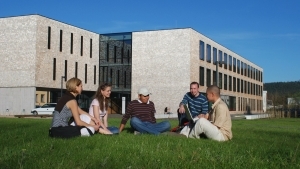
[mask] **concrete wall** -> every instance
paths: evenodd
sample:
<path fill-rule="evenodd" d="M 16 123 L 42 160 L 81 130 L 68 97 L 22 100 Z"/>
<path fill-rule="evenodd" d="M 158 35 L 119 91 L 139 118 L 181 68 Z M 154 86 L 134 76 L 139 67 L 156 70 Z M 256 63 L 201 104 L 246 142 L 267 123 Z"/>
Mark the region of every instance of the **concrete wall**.
<path fill-rule="evenodd" d="M 14 115 L 27 114 L 31 114 L 31 110 L 35 107 L 35 87 L 18 87 L 14 88 L 11 87 L 7 88 L 0 88 L 0 101 L 1 99 L 0 106 L 0 115 Z"/>
<path fill-rule="evenodd" d="M 36 50 L 35 46 L 36 42 L 36 16 L 19 16 L 21 17 L 0 18 L 0 60 L 1 58 L 0 67 L 0 75 L 1 79 L 0 83 L 0 87 L 22 87 L 35 86 L 35 76 Z"/>
<path fill-rule="evenodd" d="M 190 77 L 190 68 L 191 64 L 190 59 L 190 35 L 188 30 L 184 29 L 176 29 L 174 30 L 146 31 L 144 32 L 133 32 L 132 37 L 132 95 L 132 99 L 137 99 L 137 92 L 140 87 L 145 86 L 153 93 L 150 98 L 155 104 L 157 113 L 164 113 L 164 107 L 170 107 L 170 112 L 176 113 L 179 104 L 182 99 L 184 94 L 189 91 Z"/>
<path fill-rule="evenodd" d="M 99 66 L 99 35 L 95 33 L 76 27 L 41 16 L 37 16 L 37 38 L 36 51 L 37 49 L 36 58 L 36 87 L 55 88 L 60 88 L 61 84 L 61 76 L 64 76 L 65 72 L 65 60 L 67 60 L 67 80 L 75 76 L 75 62 L 79 62 L 78 63 L 77 77 L 82 80 L 83 84 L 83 89 L 89 91 L 94 91 L 98 88 Z M 48 27 L 51 27 L 51 47 L 52 48 L 48 49 Z M 53 58 L 56 58 L 56 78 L 57 79 L 53 80 Z M 60 51 L 60 29 L 63 33 L 62 40 L 62 51 Z M 82 57 L 80 51 L 81 47 L 81 36 L 83 36 L 83 54 Z M 73 33 L 73 54 L 71 54 L 71 33 Z M 92 58 L 90 58 L 90 39 L 92 39 Z M 87 83 L 85 83 L 85 64 L 87 64 Z M 94 66 L 96 66 L 96 84 L 94 84 Z M 63 87 L 65 90 L 65 81 L 63 81 Z"/>

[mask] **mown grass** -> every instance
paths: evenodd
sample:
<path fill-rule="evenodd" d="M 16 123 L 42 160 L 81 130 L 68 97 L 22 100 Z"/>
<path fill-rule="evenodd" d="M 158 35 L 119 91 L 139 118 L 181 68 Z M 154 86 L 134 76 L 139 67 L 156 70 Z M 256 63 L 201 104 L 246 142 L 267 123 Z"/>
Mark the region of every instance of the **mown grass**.
<path fill-rule="evenodd" d="M 160 168 L 229 168 L 300 168 L 300 147 L 300 119 L 272 119 L 250 120 L 233 120 L 233 140 L 228 142 L 221 143 L 205 139 L 197 140 L 165 135 L 160 136 L 144 135 L 134 136 L 128 129 L 116 136 L 96 135 L 92 137 L 80 137 L 68 140 L 48 138 L 48 129 L 50 125 L 51 119 L 34 119 L 0 118 L 0 168 L 60 168 L 64 169 L 69 168 L 75 169 L 112 168 L 110 169 L 119 168 L 138 169 L 149 168 L 153 169 Z M 120 119 L 109 119 L 110 125 L 119 126 Z M 173 127 L 177 124 L 177 120 L 170 120 Z"/>

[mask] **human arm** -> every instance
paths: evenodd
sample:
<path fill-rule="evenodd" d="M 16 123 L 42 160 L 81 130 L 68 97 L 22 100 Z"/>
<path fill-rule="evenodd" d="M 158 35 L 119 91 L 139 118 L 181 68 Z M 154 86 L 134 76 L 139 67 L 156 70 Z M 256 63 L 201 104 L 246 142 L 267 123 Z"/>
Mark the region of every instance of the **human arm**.
<path fill-rule="evenodd" d="M 120 124 L 119 131 L 120 132 L 122 132 L 126 124 L 128 119 L 131 117 L 131 113 L 133 109 L 132 110 L 132 106 L 131 102 L 130 102 L 127 107 L 126 109 L 125 116 L 124 114 Z"/>
<path fill-rule="evenodd" d="M 107 129 L 107 125 L 106 127 L 104 123 L 103 125 L 102 119 L 101 121 L 99 111 L 99 106 L 97 105 L 92 105 L 93 109 L 93 113 L 95 118 L 99 121 L 100 124 L 99 124 L 102 128 L 103 129 L 99 132 L 106 134 L 111 134 L 111 132 Z"/>
<path fill-rule="evenodd" d="M 66 103 L 67 107 L 71 110 L 72 114 L 73 117 L 75 122 L 78 126 L 92 127 L 96 130 L 95 131 L 99 129 L 99 125 L 95 124 L 97 125 L 93 125 L 86 123 L 80 119 L 79 109 L 81 110 L 78 106 L 76 100 L 71 100 Z"/>
<path fill-rule="evenodd" d="M 207 119 L 209 118 L 208 107 L 208 102 L 205 96 L 201 94 L 201 98 L 200 96 L 201 101 L 200 102 L 201 108 L 199 113 L 201 113 L 196 117 L 200 118 L 204 118 Z"/>
<path fill-rule="evenodd" d="M 179 105 L 179 113 L 183 114 L 184 113 L 185 113 L 184 105 L 188 103 L 188 98 L 189 100 L 188 93 L 186 93 L 183 98 Z"/>
<path fill-rule="evenodd" d="M 121 123 L 119 128 L 119 132 L 123 132 L 121 131 L 125 128 L 123 127 L 126 125 Z"/>
<path fill-rule="evenodd" d="M 106 113 L 103 117 L 103 122 L 105 127 L 108 127 L 108 113 Z"/>

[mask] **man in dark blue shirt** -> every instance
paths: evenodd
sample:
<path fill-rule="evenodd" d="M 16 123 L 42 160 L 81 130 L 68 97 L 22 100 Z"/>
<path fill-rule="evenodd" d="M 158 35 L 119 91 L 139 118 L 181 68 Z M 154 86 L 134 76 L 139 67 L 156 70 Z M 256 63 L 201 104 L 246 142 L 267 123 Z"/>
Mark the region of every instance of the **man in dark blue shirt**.
<path fill-rule="evenodd" d="M 206 117 L 207 119 L 208 107 L 208 103 L 207 99 L 204 95 L 199 92 L 199 83 L 195 82 L 192 82 L 190 85 L 190 92 L 187 92 L 184 96 L 179 106 L 178 112 L 179 118 L 179 125 L 182 126 L 185 121 L 184 119 L 185 117 L 185 111 L 184 106 L 185 104 L 188 105 L 188 106 L 193 118 L 199 117 L 198 118 L 202 117 Z"/>

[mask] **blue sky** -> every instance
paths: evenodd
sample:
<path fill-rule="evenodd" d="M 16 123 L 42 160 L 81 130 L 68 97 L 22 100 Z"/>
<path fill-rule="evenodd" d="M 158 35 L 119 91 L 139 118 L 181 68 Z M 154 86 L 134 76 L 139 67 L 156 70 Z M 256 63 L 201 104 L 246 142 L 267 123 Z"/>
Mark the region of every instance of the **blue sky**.
<path fill-rule="evenodd" d="M 183 28 L 190 27 L 210 38 L 240 55 L 246 58 L 264 69 L 264 82 L 275 82 L 296 81 L 300 80 L 299 70 L 300 58 L 300 0 L 253 0 L 249 1 L 227 0 L 204 1 L 198 0 L 124 0 L 115 0 L 111 1 L 107 0 L 47 0 L 8 0 L 4 1 L 2 0 L 0 6 L 0 17 L 5 17 L 32 14 L 38 14 L 63 22 L 98 33 L 126 32 L 148 30 L 162 29 Z"/>

